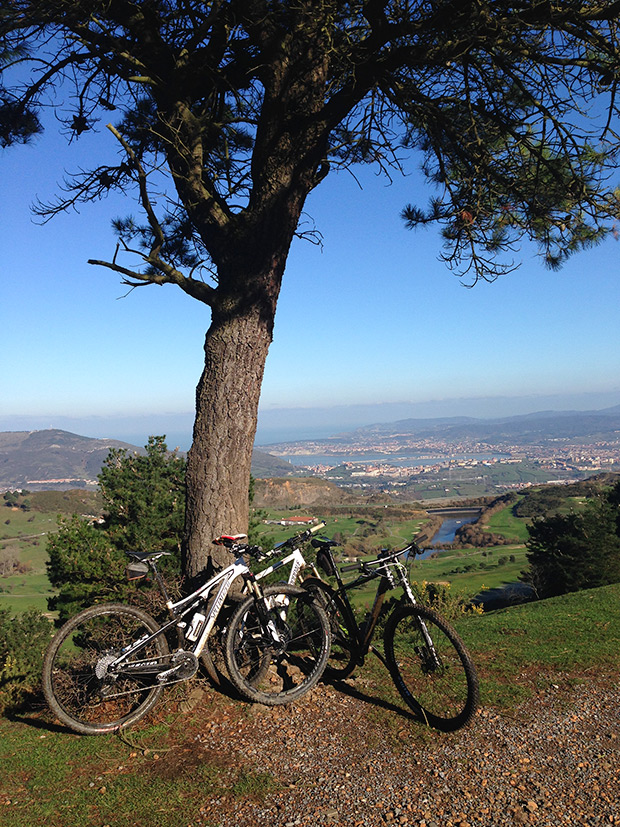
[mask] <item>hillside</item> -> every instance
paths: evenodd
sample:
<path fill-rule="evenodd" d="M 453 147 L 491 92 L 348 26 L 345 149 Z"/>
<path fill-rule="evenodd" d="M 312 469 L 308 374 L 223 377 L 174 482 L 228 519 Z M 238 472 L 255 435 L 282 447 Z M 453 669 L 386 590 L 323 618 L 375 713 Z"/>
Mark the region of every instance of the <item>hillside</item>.
<path fill-rule="evenodd" d="M 255 484 L 253 506 L 260 508 L 288 508 L 296 506 L 314 506 L 322 504 L 336 505 L 357 502 L 360 498 L 352 495 L 328 481 L 318 478 L 311 477 L 307 478 L 280 478 L 256 479 Z"/>
<path fill-rule="evenodd" d="M 568 439 L 576 440 L 609 439 L 617 440 L 620 429 L 620 405 L 597 411 L 543 411 L 519 416 L 490 419 L 461 418 L 429 419 L 409 419 L 388 423 L 380 423 L 356 430 L 352 435 L 359 439 L 370 438 L 391 438 L 395 436 L 413 435 L 417 437 L 440 437 L 444 440 L 457 442 L 466 439 L 489 442 L 496 445 L 507 444 L 540 444 L 549 440 Z M 339 441 L 351 435 L 340 435 Z"/>
<path fill-rule="evenodd" d="M 93 485 L 105 459 L 112 448 L 124 448 L 130 450 L 139 450 L 134 446 L 114 439 L 95 439 L 81 436 L 57 429 L 50 429 L 41 431 L 7 432 L 0 433 L 0 489 L 25 487 L 31 490 L 54 487 L 71 487 Z"/>
<path fill-rule="evenodd" d="M 289 461 L 257 449 L 255 448 L 252 455 L 252 475 L 257 478 L 281 477 L 300 473 L 299 469 L 295 468 Z"/>
<path fill-rule="evenodd" d="M 50 429 L 38 431 L 0 432 L 0 490 L 28 488 L 29 490 L 54 489 L 64 490 L 70 488 L 94 486 L 104 461 L 112 448 L 119 448 L 134 452 L 143 453 L 143 448 L 119 440 L 89 438 L 58 429 Z M 253 454 L 252 473 L 256 476 L 283 476 L 296 470 L 289 462 L 256 449 Z"/>

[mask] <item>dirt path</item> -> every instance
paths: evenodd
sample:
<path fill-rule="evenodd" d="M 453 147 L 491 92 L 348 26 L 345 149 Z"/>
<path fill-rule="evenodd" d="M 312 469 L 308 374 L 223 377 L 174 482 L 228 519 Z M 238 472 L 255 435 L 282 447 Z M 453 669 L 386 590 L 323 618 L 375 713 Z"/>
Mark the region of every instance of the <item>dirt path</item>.
<path fill-rule="evenodd" d="M 192 712 L 202 720 L 193 741 L 196 755 L 222 762 L 238 772 L 240 766 L 265 780 L 270 792 L 264 797 L 206 799 L 194 824 L 222 827 L 289 827 L 326 824 L 350 827 L 375 827 L 386 824 L 410 827 L 495 827 L 499 825 L 535 825 L 543 827 L 573 825 L 620 825 L 620 688 L 589 683 L 573 688 L 551 688 L 508 716 L 483 707 L 470 728 L 448 735 L 423 730 L 402 708 L 381 704 L 367 694 L 363 676 L 339 688 L 322 686 L 293 706 L 271 709 L 221 702 L 200 714 L 213 695 L 209 689 Z"/>

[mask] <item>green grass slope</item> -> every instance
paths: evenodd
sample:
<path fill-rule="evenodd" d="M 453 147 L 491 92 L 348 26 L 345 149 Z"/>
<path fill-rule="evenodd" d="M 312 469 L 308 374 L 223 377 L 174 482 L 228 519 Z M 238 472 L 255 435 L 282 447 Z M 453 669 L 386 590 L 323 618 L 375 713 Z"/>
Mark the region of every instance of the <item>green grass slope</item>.
<path fill-rule="evenodd" d="M 152 718 L 121 737 L 86 738 L 74 735 L 57 726 L 43 708 L 27 711 L 11 720 L 0 720 L 0 803 L 3 827 L 67 827 L 91 827 L 95 824 L 119 827 L 172 827 L 201 823 L 199 812 L 206 800 L 254 797 L 259 802 L 277 780 L 228 764 L 217 751 L 217 738 L 212 750 L 197 749 L 194 737 L 212 721 L 215 729 L 232 728 L 251 713 L 251 707 L 208 688 L 193 710 L 182 704 L 193 684 L 170 690 Z M 612 680 L 616 683 L 620 662 L 620 584 L 463 619 L 456 624 L 477 665 L 481 683 L 481 704 L 510 714 L 516 704 L 539 692 L 557 691 L 559 699 L 568 686 Z M 358 672 L 363 678 L 365 699 L 378 699 L 366 720 L 364 737 L 385 739 L 395 727 L 410 747 L 447 736 L 427 732 L 419 723 L 399 716 L 391 705 L 380 702 L 384 698 L 400 703 L 378 658 L 370 658 Z M 270 744 L 257 741 L 256 750 L 268 749 Z"/>

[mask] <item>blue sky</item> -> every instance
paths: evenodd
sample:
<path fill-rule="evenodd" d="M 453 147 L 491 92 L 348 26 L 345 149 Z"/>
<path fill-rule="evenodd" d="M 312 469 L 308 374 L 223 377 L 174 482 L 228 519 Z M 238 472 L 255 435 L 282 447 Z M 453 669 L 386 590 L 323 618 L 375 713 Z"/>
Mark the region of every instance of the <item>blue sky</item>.
<path fill-rule="evenodd" d="M 521 269 L 494 282 L 466 289 L 437 258 L 442 244 L 436 227 L 414 232 L 405 229 L 398 213 L 409 200 L 424 205 L 433 191 L 421 180 L 413 161 L 409 178 L 397 178 L 392 186 L 366 170 L 357 181 L 348 173 L 332 174 L 311 196 L 306 209 L 324 238 L 322 248 L 300 240 L 292 247 L 277 314 L 274 341 L 267 362 L 261 405 L 262 441 L 273 441 L 277 432 L 303 427 L 305 437 L 348 426 L 412 415 L 497 415 L 560 407 L 593 408 L 620 403 L 619 243 L 614 239 L 576 256 L 558 272 L 548 271 L 530 248 L 523 249 Z M 0 399 L 0 431 L 61 426 L 87 435 L 144 438 L 150 433 L 168 432 L 188 444 L 196 384 L 202 368 L 202 348 L 209 310 L 173 287 L 145 287 L 126 294 L 115 273 L 86 264 L 88 258 L 110 259 L 115 248 L 110 219 L 136 210 L 117 196 L 39 226 L 33 220 L 29 207 L 36 197 L 49 201 L 65 171 L 101 158 L 93 152 L 115 152 L 114 139 L 103 130 L 70 146 L 52 130 L 33 145 L 0 152 L 1 247 L 0 314 L 3 389 Z"/>

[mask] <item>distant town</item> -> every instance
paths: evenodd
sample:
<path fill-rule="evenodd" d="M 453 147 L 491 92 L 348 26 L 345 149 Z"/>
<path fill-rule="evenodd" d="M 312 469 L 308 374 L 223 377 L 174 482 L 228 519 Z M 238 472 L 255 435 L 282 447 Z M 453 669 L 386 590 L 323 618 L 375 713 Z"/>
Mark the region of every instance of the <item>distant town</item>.
<path fill-rule="evenodd" d="M 620 439 L 579 443 L 576 439 L 551 438 L 542 444 L 496 443 L 466 439 L 458 440 L 402 435 L 380 436 L 373 440 L 364 435 L 359 438 L 307 441 L 269 446 L 270 452 L 293 463 L 296 469 L 336 482 L 341 486 L 391 489 L 419 487 L 421 496 L 433 495 L 432 489 L 442 489 L 445 494 L 471 494 L 525 487 L 531 484 L 572 482 L 600 472 L 620 472 Z M 454 491 L 458 488 L 466 487 L 468 491 Z"/>

